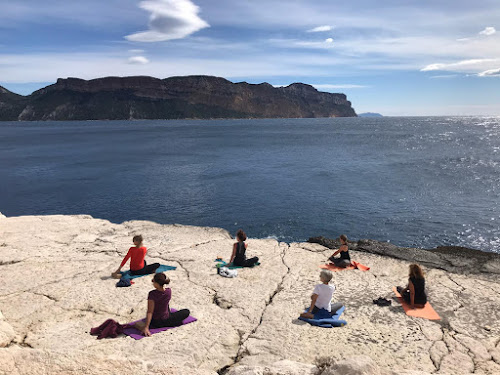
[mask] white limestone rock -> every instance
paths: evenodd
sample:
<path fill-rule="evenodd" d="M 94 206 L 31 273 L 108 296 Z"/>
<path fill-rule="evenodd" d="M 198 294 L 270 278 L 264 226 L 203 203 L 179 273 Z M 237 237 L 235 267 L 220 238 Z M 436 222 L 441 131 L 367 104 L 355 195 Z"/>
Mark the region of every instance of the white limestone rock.
<path fill-rule="evenodd" d="M 4 347 L 0 349 L 0 374 L 14 368 L 17 374 L 47 373 L 59 375 L 70 373 L 106 374 L 117 373 L 212 374 L 228 365 L 234 374 L 305 373 L 315 370 L 316 358 L 328 357 L 345 371 L 381 374 L 429 374 L 438 368 L 445 374 L 465 373 L 476 368 L 492 372 L 499 361 L 500 309 L 499 281 L 497 275 L 463 275 L 437 269 L 427 269 L 426 285 L 430 301 L 443 318 L 443 322 L 428 321 L 407 316 L 395 299 L 391 308 L 373 305 L 372 300 L 380 296 L 392 297 L 391 287 L 406 283 L 409 262 L 353 250 L 352 258 L 371 267 L 370 272 L 348 271 L 334 273 L 332 282 L 337 286 L 333 302 L 344 302 L 346 310 L 342 317 L 349 323 L 343 327 L 328 329 L 313 327 L 297 319 L 299 314 L 310 301 L 310 296 L 319 276 L 319 265 L 325 262 L 331 250 L 315 244 L 286 244 L 271 240 L 248 239 L 248 255 L 260 257 L 262 265 L 253 269 L 242 269 L 235 279 L 225 279 L 216 274 L 214 259 L 219 256 L 228 259 L 234 241 L 224 229 L 160 224 L 144 221 L 131 221 L 119 225 L 85 215 L 70 216 L 57 215 L 1 218 L 0 233 L 0 263 L 2 278 L 0 285 L 0 304 L 5 320 L 0 319 L 0 341 Z M 198 321 L 139 341 L 126 337 L 109 340 L 97 340 L 88 331 L 110 317 L 124 323 L 145 317 L 147 295 L 151 287 L 151 276 L 137 278 L 131 288 L 115 288 L 116 280 L 110 278 L 131 245 L 131 237 L 142 233 L 148 250 L 147 261 L 177 266 L 177 270 L 168 272 L 172 290 L 172 308 L 189 308 Z"/>
<path fill-rule="evenodd" d="M 373 359 L 367 356 L 355 356 L 350 358 L 336 362 L 332 367 L 327 369 L 323 371 L 321 375 L 334 375 L 338 374 L 349 375 L 380 375 L 381 373 L 379 366 L 373 361 Z"/>
<path fill-rule="evenodd" d="M 439 373 L 446 374 L 468 374 L 474 372 L 474 365 L 473 361 L 467 354 L 457 351 L 445 356 L 441 362 Z"/>
<path fill-rule="evenodd" d="M 491 355 L 485 347 L 478 341 L 472 338 L 461 334 L 456 335 L 456 339 L 461 342 L 464 346 L 468 348 L 473 355 L 474 360 L 477 362 L 483 362 L 491 360 Z"/>
<path fill-rule="evenodd" d="M 434 364 L 439 368 L 439 364 L 440 364 L 444 356 L 448 355 L 449 353 L 448 349 L 446 345 L 443 341 L 436 341 L 430 350 L 430 356 Z"/>
<path fill-rule="evenodd" d="M 14 340 L 15 336 L 15 332 L 13 328 L 5 319 L 1 311 L 0 312 L 0 348 L 6 347 L 7 346 Z"/>
<path fill-rule="evenodd" d="M 283 360 L 274 363 L 268 366 L 237 366 L 232 368 L 228 371 L 227 375 L 317 375 L 316 366 L 309 364 L 300 363 L 288 360 Z"/>

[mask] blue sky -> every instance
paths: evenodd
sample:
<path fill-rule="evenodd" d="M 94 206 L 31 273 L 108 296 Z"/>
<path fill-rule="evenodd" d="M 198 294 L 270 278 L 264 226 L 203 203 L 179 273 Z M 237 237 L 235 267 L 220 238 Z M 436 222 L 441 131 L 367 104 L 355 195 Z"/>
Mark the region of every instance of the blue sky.
<path fill-rule="evenodd" d="M 366 0 L 337 1 L 333 0 L 104 0 L 0 0 L 0 85 L 23 95 L 54 82 L 59 77 L 77 77 L 88 79 L 106 76 L 148 75 L 163 78 L 176 75 L 205 74 L 221 76 L 234 82 L 245 81 L 252 83 L 268 82 L 274 85 L 287 85 L 294 82 L 308 83 L 323 91 L 346 93 L 358 113 L 369 111 L 390 115 L 500 115 L 500 3 L 496 0 L 437 0 L 433 1 L 395 0 L 370 1 Z"/>

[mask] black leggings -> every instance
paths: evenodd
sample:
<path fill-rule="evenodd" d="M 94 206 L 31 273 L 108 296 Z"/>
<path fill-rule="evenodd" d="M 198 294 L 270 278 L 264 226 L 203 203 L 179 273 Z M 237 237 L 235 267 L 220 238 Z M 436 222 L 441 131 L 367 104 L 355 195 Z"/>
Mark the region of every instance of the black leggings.
<path fill-rule="evenodd" d="M 233 262 L 234 265 L 244 267 L 253 267 L 259 260 L 259 258 L 257 257 L 253 257 L 253 258 L 242 260 L 238 260 L 237 262 L 236 258 Z"/>
<path fill-rule="evenodd" d="M 348 259 L 338 258 L 330 257 L 329 260 L 333 262 L 337 267 L 345 268 L 351 264 L 351 261 Z"/>
<path fill-rule="evenodd" d="M 130 270 L 130 274 L 133 275 L 145 275 L 155 273 L 156 269 L 161 265 L 158 263 L 154 263 L 150 265 L 147 265 L 146 261 L 144 259 L 144 266 L 142 269 L 136 270 Z"/>
<path fill-rule="evenodd" d="M 406 290 L 402 287 L 397 287 L 398 292 L 400 293 L 403 299 L 403 300 L 409 304 L 411 304 L 411 298 L 410 291 L 408 290 Z M 423 299 L 417 300 L 416 299 L 414 303 L 417 305 L 425 305 L 427 301 L 427 297 Z"/>
<path fill-rule="evenodd" d="M 176 312 L 174 312 L 170 313 L 170 315 L 168 319 L 152 319 L 150 326 L 151 328 L 174 327 L 176 327 L 182 325 L 183 320 L 187 318 L 190 314 L 190 310 L 186 309 L 183 309 Z"/>

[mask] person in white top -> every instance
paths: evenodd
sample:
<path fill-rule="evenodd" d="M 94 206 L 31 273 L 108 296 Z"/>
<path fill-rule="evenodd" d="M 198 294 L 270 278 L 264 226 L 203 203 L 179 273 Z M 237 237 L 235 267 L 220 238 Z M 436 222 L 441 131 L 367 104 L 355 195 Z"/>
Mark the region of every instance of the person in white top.
<path fill-rule="evenodd" d="M 315 314 L 321 309 L 328 310 L 326 311 L 331 312 L 331 301 L 335 290 L 335 286 L 329 284 L 333 276 L 331 272 L 327 270 L 322 270 L 320 273 L 320 278 L 321 284 L 317 284 L 314 289 L 311 298 L 311 303 L 310 307 L 307 312 L 302 313 L 300 316 L 304 318 L 313 319 Z"/>

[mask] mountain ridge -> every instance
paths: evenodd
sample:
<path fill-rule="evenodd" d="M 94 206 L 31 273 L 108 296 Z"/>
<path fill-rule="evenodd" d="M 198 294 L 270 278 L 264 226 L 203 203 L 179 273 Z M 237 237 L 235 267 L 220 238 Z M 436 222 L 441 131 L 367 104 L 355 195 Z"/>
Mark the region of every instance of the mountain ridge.
<path fill-rule="evenodd" d="M 40 89 L 27 96 L 18 95 L 0 87 L 0 121 L 77 120 L 171 119 L 194 118 L 204 119 L 217 118 L 295 118 L 318 117 L 355 117 L 356 113 L 344 94 L 337 94 L 320 92 L 310 85 L 302 83 L 295 83 L 282 87 L 274 87 L 268 83 L 252 84 L 245 82 L 233 83 L 224 78 L 211 76 L 193 75 L 195 76 L 175 76 L 162 79 L 148 76 L 106 77 L 89 80 L 72 77 L 58 79 L 56 83 Z"/>

